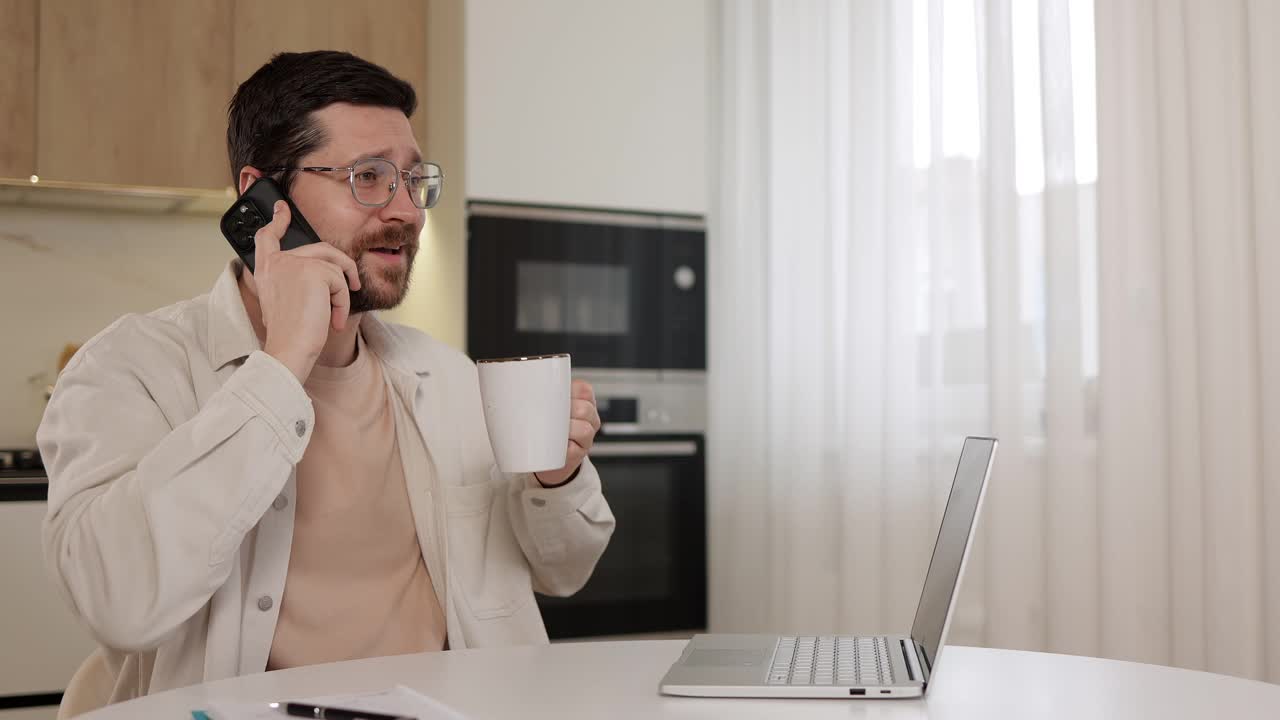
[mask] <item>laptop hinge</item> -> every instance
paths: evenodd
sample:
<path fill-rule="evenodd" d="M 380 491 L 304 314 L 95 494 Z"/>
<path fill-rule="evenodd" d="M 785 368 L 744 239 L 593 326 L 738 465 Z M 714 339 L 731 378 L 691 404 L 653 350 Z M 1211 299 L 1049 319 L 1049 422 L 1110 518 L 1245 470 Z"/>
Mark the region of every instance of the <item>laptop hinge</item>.
<path fill-rule="evenodd" d="M 927 688 L 928 678 L 927 658 L 922 657 L 914 640 L 908 645 L 907 639 L 900 639 L 900 647 L 911 680 L 920 682 Z"/>

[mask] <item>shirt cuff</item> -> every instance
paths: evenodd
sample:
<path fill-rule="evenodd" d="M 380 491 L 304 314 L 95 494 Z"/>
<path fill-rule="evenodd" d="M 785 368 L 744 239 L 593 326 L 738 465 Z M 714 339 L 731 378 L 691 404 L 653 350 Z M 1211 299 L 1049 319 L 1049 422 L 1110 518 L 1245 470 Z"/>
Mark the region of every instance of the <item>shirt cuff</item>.
<path fill-rule="evenodd" d="M 600 492 L 601 487 L 598 473 L 588 459 L 584 458 L 577 475 L 572 481 L 555 487 L 544 487 L 531 472 L 526 476 L 525 489 L 520 492 L 522 502 L 535 516 L 548 517 L 559 517 L 577 511 L 589 497 Z"/>
<path fill-rule="evenodd" d="M 549 485 L 544 483 L 537 477 L 537 473 L 530 473 L 533 477 L 536 486 L 546 489 L 554 489 L 562 487 L 570 483 L 581 473 L 582 465 L 580 464 L 569 477 L 555 484 Z"/>
<path fill-rule="evenodd" d="M 314 424 L 314 409 L 309 397 L 295 375 L 275 358 L 262 351 L 254 351 L 223 387 L 239 398 L 271 427 L 288 457 L 295 465 L 301 460 L 310 439 Z"/>

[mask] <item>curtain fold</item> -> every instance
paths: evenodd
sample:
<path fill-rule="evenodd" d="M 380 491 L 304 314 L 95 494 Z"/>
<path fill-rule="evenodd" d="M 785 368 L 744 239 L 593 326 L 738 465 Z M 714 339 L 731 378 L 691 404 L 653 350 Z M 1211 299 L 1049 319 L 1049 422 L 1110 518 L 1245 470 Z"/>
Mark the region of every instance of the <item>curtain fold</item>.
<path fill-rule="evenodd" d="M 962 440 L 966 434 L 995 434 L 1002 445 L 952 627 L 951 642 L 1125 658 L 1280 681 L 1280 378 L 1280 187 L 1280 49 L 1280 6 L 1266 0 L 1131 0 L 1093 4 L 1084 0 L 751 0 L 718 3 L 713 210 L 710 219 L 710 597 L 712 630 L 816 633 L 905 630 L 910 624 Z"/>

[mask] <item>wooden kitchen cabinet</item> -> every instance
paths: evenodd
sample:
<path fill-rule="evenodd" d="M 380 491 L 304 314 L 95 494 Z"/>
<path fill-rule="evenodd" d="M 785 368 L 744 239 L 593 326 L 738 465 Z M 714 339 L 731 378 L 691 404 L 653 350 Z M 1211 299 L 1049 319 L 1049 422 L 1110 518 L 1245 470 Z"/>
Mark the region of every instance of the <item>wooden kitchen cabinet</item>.
<path fill-rule="evenodd" d="M 206 188 L 226 187 L 231 184 L 225 148 L 225 110 L 231 84 L 231 1 L 225 0 L 118 0 L 86 3 L 76 0 L 41 0 L 39 18 L 38 121 L 37 166 L 42 179 L 133 185 Z"/>
<path fill-rule="evenodd" d="M 38 0 L 0 0 L 0 69 L 0 143 L 0 177 L 26 178 L 36 171 L 36 51 Z"/>
<path fill-rule="evenodd" d="M 427 0 L 278 0 L 271 2 L 256 0 L 234 0 L 234 37 L 234 83 L 239 84 L 277 52 L 326 49 L 347 51 L 384 67 L 413 86 L 417 94 L 419 106 L 410 121 L 420 146 L 426 143 L 426 114 L 425 110 L 427 69 Z"/>
<path fill-rule="evenodd" d="M 218 189 L 234 184 L 225 144 L 227 106 L 236 86 L 276 52 L 322 49 L 343 49 L 380 64 L 414 85 L 421 106 L 411 121 L 419 143 L 425 143 L 426 127 L 427 0 L 113 0 L 107 3 L 72 0 L 0 0 L 0 116 L 5 132 L 0 135 L 0 177 L 24 179 L 35 173 L 43 180 L 115 185 Z"/>

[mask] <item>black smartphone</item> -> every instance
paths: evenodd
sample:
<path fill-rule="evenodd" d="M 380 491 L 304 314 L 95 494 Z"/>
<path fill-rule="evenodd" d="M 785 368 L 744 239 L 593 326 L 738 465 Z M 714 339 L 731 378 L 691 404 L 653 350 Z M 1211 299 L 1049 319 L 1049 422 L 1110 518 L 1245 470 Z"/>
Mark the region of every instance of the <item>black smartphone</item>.
<path fill-rule="evenodd" d="M 260 177 L 248 188 L 223 215 L 220 222 L 221 231 L 250 272 L 254 270 L 255 243 L 254 238 L 257 231 L 272 220 L 274 203 L 282 199 L 287 203 L 291 214 L 291 220 L 281 240 L 281 250 L 288 250 L 320 241 L 317 235 L 300 212 L 275 181 L 266 177 Z"/>

